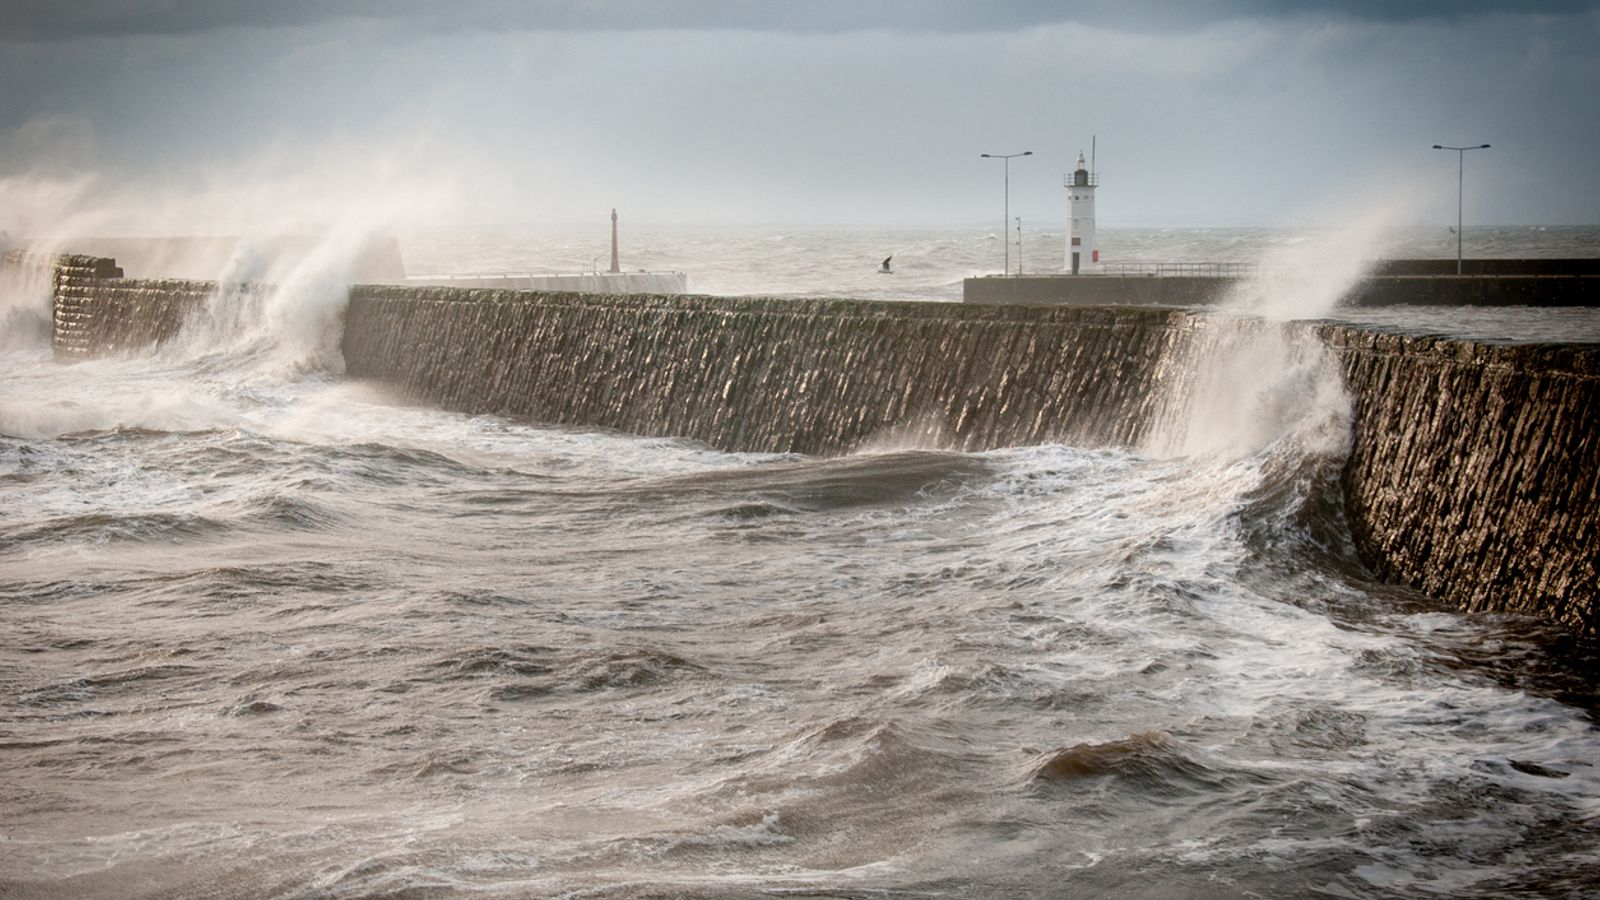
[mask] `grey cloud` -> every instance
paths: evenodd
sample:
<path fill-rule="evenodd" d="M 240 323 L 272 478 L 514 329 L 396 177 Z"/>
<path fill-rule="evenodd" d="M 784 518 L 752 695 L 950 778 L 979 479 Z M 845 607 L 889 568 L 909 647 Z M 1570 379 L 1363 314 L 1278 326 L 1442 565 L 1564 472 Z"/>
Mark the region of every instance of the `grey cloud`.
<path fill-rule="evenodd" d="M 60 40 L 86 36 L 167 35 L 195 34 L 227 28 L 269 28 L 307 26 L 343 21 L 369 21 L 436 31 L 625 31 L 655 29 L 713 30 L 724 29 L 796 33 L 835 33 L 874 30 L 950 33 L 1009 31 L 1069 21 L 1165 32 L 1238 18 L 1319 15 L 1388 22 L 1473 17 L 1508 12 L 1503 0 L 1200 0 L 1184 4 L 1122 0 L 1081 0 L 1072 4 L 1047 0 L 877 0 L 810 0 L 806 2 L 735 0 L 465 0 L 443 5 L 425 0 L 43 0 L 9 0 L 0 7 L 0 33 L 14 40 Z M 1512 11 L 1522 14 L 1579 12 L 1597 8 L 1597 0 L 1522 0 Z"/>
<path fill-rule="evenodd" d="M 196 184 L 272 185 L 274 196 L 315 200 L 370 169 L 404 168 L 406 185 L 451 184 L 465 220 L 541 222 L 579 220 L 620 204 L 636 222 L 984 222 L 997 213 L 1002 174 L 977 154 L 1033 149 L 1035 158 L 1010 168 L 1012 209 L 1034 228 L 1062 216 L 1060 174 L 1097 133 L 1108 224 L 1265 224 L 1307 215 L 1367 184 L 1417 185 L 1454 219 L 1455 167 L 1430 144 L 1492 142 L 1493 153 L 1469 162 L 1470 211 L 1499 222 L 1596 222 L 1595 118 L 1584 114 L 1600 47 L 1585 38 L 1598 20 L 1515 15 L 1345 28 L 1286 14 L 1216 25 L 1203 31 L 1061 28 L 982 33 L 756 32 L 585 30 L 448 29 L 337 20 L 282 28 L 230 27 L 181 38 L 86 39 L 0 44 L 0 176 L 93 170 L 102 185 L 139 184 L 152 195 L 186 196 Z"/>

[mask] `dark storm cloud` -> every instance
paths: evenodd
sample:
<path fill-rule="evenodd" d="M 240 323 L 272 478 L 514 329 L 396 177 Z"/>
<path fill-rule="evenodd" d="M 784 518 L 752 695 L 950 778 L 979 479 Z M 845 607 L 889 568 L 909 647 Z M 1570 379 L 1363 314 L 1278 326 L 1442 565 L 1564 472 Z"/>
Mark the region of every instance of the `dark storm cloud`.
<path fill-rule="evenodd" d="M 445 5 L 425 0 L 9 0 L 0 7 L 0 34 L 15 40 L 56 40 L 82 36 L 189 34 L 227 28 L 269 28 L 364 20 L 435 30 L 481 30 L 587 31 L 660 29 L 730 29 L 800 33 L 836 33 L 879 29 L 943 33 L 1003 31 L 1074 21 L 1163 31 L 1236 18 L 1320 15 L 1386 22 L 1465 18 L 1498 13 L 1572 13 L 1595 8 L 1598 0 L 1523 0 L 1510 10 L 1502 0 L 1199 0 L 1184 4 L 1098 0 L 1063 3 L 1052 0 L 876 0 L 809 0 L 805 2 L 766 2 L 759 0 L 460 0 Z"/>

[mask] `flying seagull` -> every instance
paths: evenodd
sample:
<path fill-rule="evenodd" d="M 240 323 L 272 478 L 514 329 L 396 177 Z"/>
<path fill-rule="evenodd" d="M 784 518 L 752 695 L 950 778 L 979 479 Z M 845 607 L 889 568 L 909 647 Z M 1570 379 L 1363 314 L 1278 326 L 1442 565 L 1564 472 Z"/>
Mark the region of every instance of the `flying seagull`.
<path fill-rule="evenodd" d="M 880 274 L 892 274 L 892 270 L 889 262 L 892 260 L 892 254 L 884 259 L 879 270 L 878 270 Z"/>

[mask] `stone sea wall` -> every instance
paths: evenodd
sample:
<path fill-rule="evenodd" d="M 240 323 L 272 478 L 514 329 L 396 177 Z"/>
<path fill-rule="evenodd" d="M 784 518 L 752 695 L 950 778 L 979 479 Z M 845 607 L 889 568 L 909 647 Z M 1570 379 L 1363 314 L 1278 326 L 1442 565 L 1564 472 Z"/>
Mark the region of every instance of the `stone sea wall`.
<path fill-rule="evenodd" d="M 210 296 L 216 286 L 211 282 L 124 279 L 114 260 L 87 256 L 63 256 L 56 259 L 53 301 L 53 347 L 57 359 L 68 360 L 127 352 L 159 343 L 176 335 L 192 310 Z"/>
<path fill-rule="evenodd" d="M 968 449 L 1055 442 L 1086 446 L 1140 446 L 1162 414 L 1161 400 L 1186 377 L 1182 349 L 1200 319 L 1181 310 L 1140 307 L 1054 307 L 685 296 L 611 296 L 367 285 L 351 289 L 342 346 L 348 375 L 388 384 L 404 400 L 467 412 L 514 416 L 544 423 L 694 438 L 723 449 L 828 454 L 876 443 Z M 1515 610 L 1549 617 L 1590 641 L 1600 638 L 1600 598 L 1595 561 L 1600 515 L 1600 350 L 1570 346 L 1493 346 L 1324 325 L 1303 329 L 1338 353 L 1354 403 L 1353 446 L 1343 476 L 1348 516 L 1357 545 L 1376 573 L 1472 610 Z M 118 351 L 171 336 L 211 288 L 206 283 L 119 280 L 111 263 L 67 262 L 56 282 L 56 349 L 61 359 Z"/>
<path fill-rule="evenodd" d="M 590 295 L 359 286 L 352 290 L 343 343 L 348 375 L 394 384 L 409 400 L 470 412 L 510 415 L 553 424 L 611 428 L 635 434 L 691 437 L 722 449 L 819 454 L 844 452 L 870 439 L 903 440 L 967 449 L 1056 441 L 1092 445 L 1126 445 L 1138 441 L 1156 399 L 1152 387 L 1185 316 L 1175 311 L 1142 309 L 1040 309 L 923 303 L 677 296 L 598 297 Z"/>
<path fill-rule="evenodd" d="M 1560 621 L 1593 641 L 1600 631 L 1600 349 L 1567 345 L 1490 345 L 1325 326 L 1324 337 L 1341 355 L 1354 406 L 1354 439 L 1344 475 L 1347 514 L 1358 546 L 1375 572 L 1388 580 L 1409 584 L 1464 609 L 1518 611 Z"/>

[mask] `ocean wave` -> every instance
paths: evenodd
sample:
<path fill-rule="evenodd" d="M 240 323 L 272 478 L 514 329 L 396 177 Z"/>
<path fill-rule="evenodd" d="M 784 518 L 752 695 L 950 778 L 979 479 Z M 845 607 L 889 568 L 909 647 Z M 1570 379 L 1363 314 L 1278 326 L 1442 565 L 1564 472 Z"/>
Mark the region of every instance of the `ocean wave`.
<path fill-rule="evenodd" d="M 1028 765 L 1027 780 L 1033 785 L 1077 791 L 1113 792 L 1122 803 L 1138 799 L 1161 800 L 1199 792 L 1219 792 L 1238 785 L 1245 776 L 1218 768 L 1203 761 L 1198 752 L 1163 732 L 1140 732 L 1113 741 L 1080 743 L 1040 754 Z"/>
<path fill-rule="evenodd" d="M 65 544 L 121 542 L 156 544 L 190 543 L 214 540 L 228 533 L 232 529 L 225 521 L 194 513 L 167 512 L 125 513 L 93 512 L 51 518 L 42 522 L 0 527 L 0 552 L 17 552 L 35 547 Z"/>

